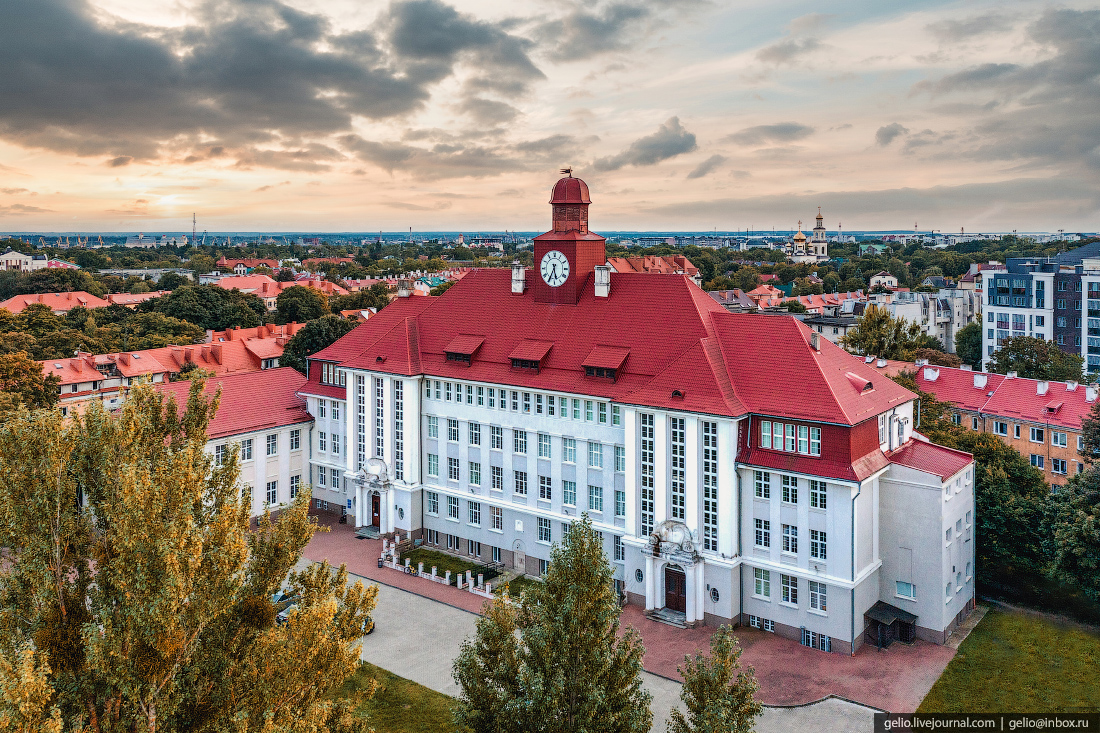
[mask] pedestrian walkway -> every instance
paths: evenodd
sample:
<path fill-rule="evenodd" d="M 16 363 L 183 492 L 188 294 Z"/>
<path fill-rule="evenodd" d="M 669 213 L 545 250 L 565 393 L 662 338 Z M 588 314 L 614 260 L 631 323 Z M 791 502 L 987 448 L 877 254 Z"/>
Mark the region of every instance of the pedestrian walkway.
<path fill-rule="evenodd" d="M 854 657 L 817 651 L 770 633 L 741 626 L 736 632 L 743 650 L 742 662 L 755 668 L 760 684 L 758 700 L 770 706 L 800 706 L 834 696 L 873 708 L 895 712 L 914 712 L 955 653 L 955 649 L 919 641 L 911 646 L 896 644 L 883 651 L 865 645 Z M 304 552 L 306 558 L 317 561 L 327 558 L 334 565 L 345 563 L 351 573 L 476 615 L 487 601 L 471 593 L 376 565 L 382 546 L 381 540 L 356 540 L 353 527 L 334 525 L 331 532 L 316 534 Z M 622 625 L 637 628 L 647 649 L 642 664 L 648 673 L 676 682 L 681 679 L 677 669 L 687 655 L 708 649 L 713 628 L 679 629 L 644 618 L 643 609 L 629 604 L 623 610 Z M 417 616 L 405 616 L 406 623 Z"/>

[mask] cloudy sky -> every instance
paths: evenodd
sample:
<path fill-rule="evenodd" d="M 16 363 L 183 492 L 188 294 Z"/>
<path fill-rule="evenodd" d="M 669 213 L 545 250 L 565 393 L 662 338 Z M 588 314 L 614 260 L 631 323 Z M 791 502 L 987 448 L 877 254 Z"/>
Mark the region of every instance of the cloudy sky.
<path fill-rule="evenodd" d="M 769 229 L 811 220 L 821 205 L 829 229 L 908 228 L 979 231 L 1100 230 L 1100 12 L 1095 3 L 880 1 L 690 0 L 0 0 L 0 231 L 182 231 L 197 211 L 200 231 L 542 230 L 549 224 L 548 193 L 560 167 L 570 165 L 593 189 L 593 229 Z"/>

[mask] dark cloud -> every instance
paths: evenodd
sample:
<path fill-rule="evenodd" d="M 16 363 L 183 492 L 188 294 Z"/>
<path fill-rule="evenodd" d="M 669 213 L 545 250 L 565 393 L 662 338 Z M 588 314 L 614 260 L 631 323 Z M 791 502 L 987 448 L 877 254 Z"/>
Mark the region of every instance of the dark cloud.
<path fill-rule="evenodd" d="M 678 117 L 672 117 L 660 126 L 656 133 L 636 140 L 625 150 L 614 156 L 597 159 L 593 164 L 597 171 L 610 171 L 617 170 L 627 165 L 641 166 L 652 165 L 672 157 L 695 150 L 697 146 L 695 135 L 682 127 Z"/>
<path fill-rule="evenodd" d="M 107 161 L 106 164 L 109 167 L 121 167 L 129 165 L 133 160 L 133 156 L 118 156 Z"/>
<path fill-rule="evenodd" d="M 472 97 L 463 101 L 458 107 L 460 111 L 468 115 L 478 123 L 490 125 L 508 123 L 515 119 L 520 113 L 518 109 L 504 102 L 476 97 Z"/>
<path fill-rule="evenodd" d="M 522 94 L 541 74 L 527 55 L 533 43 L 492 24 L 471 19 L 437 0 L 395 0 L 370 29 L 346 33 L 334 30 L 325 16 L 299 11 L 278 0 L 201 0 L 190 24 L 177 27 L 155 27 L 107 19 L 86 0 L 44 0 L 22 3 L 0 1 L 0 139 L 19 145 L 81 155 L 108 155 L 114 161 L 166 158 L 194 162 L 222 156 L 239 158 L 241 164 L 323 170 L 330 157 L 325 139 L 351 131 L 353 118 L 387 119 L 421 109 L 437 83 L 458 73 L 471 91 L 490 90 L 503 95 Z"/>
<path fill-rule="evenodd" d="M 889 146 L 896 138 L 909 132 L 908 128 L 904 127 L 899 123 L 895 122 L 888 125 L 880 127 L 875 134 L 876 143 L 881 146 Z"/>
<path fill-rule="evenodd" d="M 955 42 L 962 41 L 981 35 L 1009 31 L 1013 26 L 1014 16 L 995 13 L 988 13 L 963 19 L 937 21 L 926 26 L 926 30 L 941 41 Z"/>
<path fill-rule="evenodd" d="M 631 31 L 652 13 L 644 4 L 615 2 L 599 10 L 592 10 L 586 7 L 577 7 L 563 17 L 545 22 L 535 29 L 535 36 L 543 46 L 549 48 L 549 56 L 556 61 L 569 61 L 586 59 L 599 54 L 626 48 Z"/>
<path fill-rule="evenodd" d="M 785 122 L 749 127 L 727 136 L 721 140 L 725 142 L 730 142 L 741 145 L 760 145 L 770 143 L 792 142 L 806 138 L 815 131 L 813 127 L 794 122 Z"/>
<path fill-rule="evenodd" d="M 687 174 L 686 179 L 696 179 L 704 177 L 715 170 L 715 168 L 726 160 L 726 157 L 718 154 L 714 154 L 708 158 Z"/>

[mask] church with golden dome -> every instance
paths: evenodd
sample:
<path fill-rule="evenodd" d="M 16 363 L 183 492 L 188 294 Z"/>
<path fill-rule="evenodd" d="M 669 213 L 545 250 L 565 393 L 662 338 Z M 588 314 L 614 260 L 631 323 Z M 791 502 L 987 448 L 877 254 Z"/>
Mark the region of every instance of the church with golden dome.
<path fill-rule="evenodd" d="M 788 254 L 793 263 L 816 263 L 828 260 L 828 244 L 822 215 L 819 207 L 815 226 L 812 231 L 812 235 L 808 237 L 801 231 L 802 221 L 798 222 L 798 230 L 788 247 Z"/>

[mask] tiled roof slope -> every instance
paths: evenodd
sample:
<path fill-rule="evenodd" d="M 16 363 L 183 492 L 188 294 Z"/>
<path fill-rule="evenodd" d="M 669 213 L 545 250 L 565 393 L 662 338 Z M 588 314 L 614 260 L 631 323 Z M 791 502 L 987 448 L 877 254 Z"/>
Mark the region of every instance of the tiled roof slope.
<path fill-rule="evenodd" d="M 212 397 L 219 387 L 222 391 L 220 405 L 208 428 L 208 437 L 214 439 L 294 424 L 311 422 L 312 418 L 306 410 L 306 401 L 297 393 L 305 384 L 306 378 L 289 366 L 273 369 L 211 378 L 206 381 L 204 394 Z M 157 385 L 158 390 L 175 397 L 181 410 L 185 405 L 191 383 L 186 381 Z M 253 450 L 262 450 L 263 446 L 257 446 Z"/>
<path fill-rule="evenodd" d="M 911 393 L 824 339 L 820 339 L 820 353 L 809 346 L 810 330 L 791 317 L 731 314 L 683 275 L 611 274 L 610 298 L 596 298 L 590 278 L 576 307 L 535 302 L 531 286 L 537 273 L 529 271 L 524 295 L 511 294 L 509 270 L 483 270 L 470 273 L 438 299 L 398 299 L 376 316 L 312 358 L 352 367 L 402 374 L 416 374 L 594 395 L 634 404 L 730 416 L 753 412 L 854 425 L 913 397 Z M 583 362 L 596 346 L 624 347 L 631 350 L 616 381 L 584 377 Z M 512 369 L 509 355 L 525 340 L 554 342 L 538 372 Z M 444 349 L 459 334 L 480 336 L 485 339 L 471 365 L 445 361 Z M 853 387 L 853 379 L 874 386 L 862 392 Z"/>
<path fill-rule="evenodd" d="M 1081 429 L 1083 419 L 1088 415 L 1096 400 L 1088 400 L 1090 389 L 1083 385 L 1077 385 L 1071 390 L 1066 382 L 1048 382 L 1045 393 L 1039 394 L 1041 384 L 1038 380 L 1018 378 L 1003 379 L 982 410 L 986 414 L 1064 427 L 1077 431 Z"/>
<path fill-rule="evenodd" d="M 38 303 L 45 304 L 54 312 L 66 312 L 77 306 L 92 308 L 106 307 L 111 304 L 107 301 L 84 291 L 16 295 L 0 303 L 0 307 L 14 313 L 20 313 L 30 305 Z"/>
<path fill-rule="evenodd" d="M 984 410 L 991 396 L 1006 379 L 1005 374 L 987 373 L 935 366 L 923 366 L 918 368 L 914 366 L 910 371 L 915 371 L 916 384 L 920 389 L 933 395 L 939 400 L 953 403 L 965 410 L 977 412 Z"/>
<path fill-rule="evenodd" d="M 946 480 L 968 466 L 974 460 L 971 454 L 942 446 L 915 437 L 888 455 L 890 462 L 905 466 L 937 476 L 942 480 Z"/>

